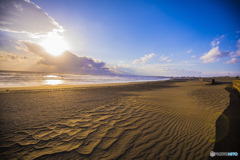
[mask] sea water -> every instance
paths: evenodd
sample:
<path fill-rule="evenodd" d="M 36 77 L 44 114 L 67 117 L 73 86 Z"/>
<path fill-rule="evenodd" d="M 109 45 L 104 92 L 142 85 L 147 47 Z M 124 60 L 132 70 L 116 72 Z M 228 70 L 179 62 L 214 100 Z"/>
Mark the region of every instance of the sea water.
<path fill-rule="evenodd" d="M 134 82 L 153 81 L 157 81 L 170 79 L 168 78 L 163 77 L 147 76 L 132 76 L 114 75 L 110 76 L 104 75 L 92 75 L 70 74 L 57 73 L 35 72 L 30 72 L 10 71 L 0 71 L 0 88 L 13 87 L 30 87 L 34 86 L 53 85 L 75 85 L 92 84 L 96 84 L 117 83 L 123 83 Z"/>

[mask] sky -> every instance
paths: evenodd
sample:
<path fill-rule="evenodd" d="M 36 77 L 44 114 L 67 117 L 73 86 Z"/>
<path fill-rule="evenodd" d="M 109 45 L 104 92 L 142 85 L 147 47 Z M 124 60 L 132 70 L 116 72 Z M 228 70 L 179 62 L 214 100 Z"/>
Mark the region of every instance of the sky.
<path fill-rule="evenodd" d="M 118 74 L 131 75 L 164 76 L 240 76 L 240 15 L 240 2 L 237 0 L 197 0 L 193 1 L 187 0 L 180 1 L 174 0 L 62 0 L 0 0 L 0 70 L 55 72 L 87 74 L 101 74 L 114 75 Z"/>

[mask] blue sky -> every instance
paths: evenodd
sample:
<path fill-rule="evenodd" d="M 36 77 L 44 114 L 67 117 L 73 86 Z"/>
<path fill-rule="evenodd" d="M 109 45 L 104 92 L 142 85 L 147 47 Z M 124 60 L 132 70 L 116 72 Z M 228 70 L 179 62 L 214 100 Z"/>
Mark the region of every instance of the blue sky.
<path fill-rule="evenodd" d="M 187 1 L 171 1 L 111 0 L 34 0 L 30 1 L 16 0 L 9 0 L 1 4 L 2 9 L 11 7 L 12 13 L 1 14 L 0 32 L 1 44 L 1 61 L 0 69 L 19 70 L 28 70 L 70 72 L 89 74 L 104 74 L 104 73 L 149 75 L 162 76 L 197 76 L 200 74 L 203 76 L 224 76 L 229 74 L 233 76 L 240 75 L 240 19 L 239 2 L 231 0 Z M 40 44 L 49 32 L 54 32 L 60 36 L 68 45 L 69 55 L 73 54 L 78 61 L 74 62 L 72 67 L 71 58 L 60 59 L 65 55 L 50 58 L 47 54 L 40 54 L 32 47 Z M 29 14 L 27 18 L 16 16 L 20 14 Z M 60 61 L 63 63 L 57 63 L 54 61 Z M 9 24 L 15 24 L 14 27 Z M 31 27 L 34 23 L 35 27 Z"/>

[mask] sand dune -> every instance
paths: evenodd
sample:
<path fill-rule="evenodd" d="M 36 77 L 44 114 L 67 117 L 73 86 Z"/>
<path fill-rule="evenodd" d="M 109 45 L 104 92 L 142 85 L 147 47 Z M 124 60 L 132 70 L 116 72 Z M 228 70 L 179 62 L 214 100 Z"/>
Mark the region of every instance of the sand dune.
<path fill-rule="evenodd" d="M 227 85 L 207 85 L 203 82 L 194 81 L 180 82 L 154 82 L 141 84 L 117 86 L 93 87 L 84 90 L 80 88 L 59 90 L 27 91 L 14 91 L 1 93 L 1 135 L 0 156 L 4 159 L 116 159 L 208 159 L 210 151 L 213 151 L 215 136 L 215 123 L 218 117 L 228 105 L 229 101 L 229 93 L 224 89 Z"/>

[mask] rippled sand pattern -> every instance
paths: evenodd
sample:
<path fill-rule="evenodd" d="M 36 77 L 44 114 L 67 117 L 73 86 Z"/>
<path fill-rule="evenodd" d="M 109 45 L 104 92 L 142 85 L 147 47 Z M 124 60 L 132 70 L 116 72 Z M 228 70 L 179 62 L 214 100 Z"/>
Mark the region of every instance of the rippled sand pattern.
<path fill-rule="evenodd" d="M 112 97 L 104 104 L 100 104 L 93 108 L 77 111 L 69 117 L 54 122 L 33 127 L 26 129 L 20 129 L 1 134 L 2 142 L 0 146 L 0 156 L 9 159 L 172 159 L 208 159 L 210 151 L 213 149 L 215 136 L 215 121 L 221 113 L 228 105 L 229 97 L 224 85 L 208 86 L 202 83 L 196 82 L 182 82 L 174 84 L 176 87 L 148 91 L 126 92 L 121 96 Z"/>

